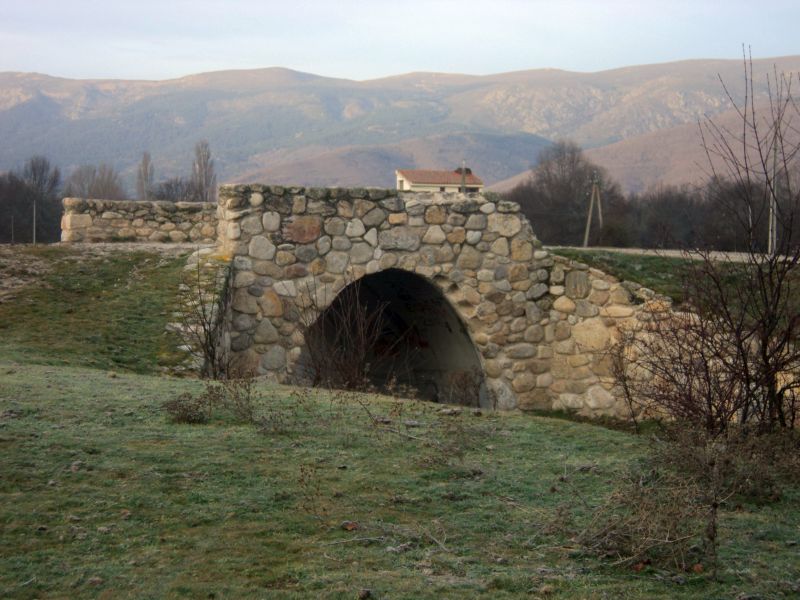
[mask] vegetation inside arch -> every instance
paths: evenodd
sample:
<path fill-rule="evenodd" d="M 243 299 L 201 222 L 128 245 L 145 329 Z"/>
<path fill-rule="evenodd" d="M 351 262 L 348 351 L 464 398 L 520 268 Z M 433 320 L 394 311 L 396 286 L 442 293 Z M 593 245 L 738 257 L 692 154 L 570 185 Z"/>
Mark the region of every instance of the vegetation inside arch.
<path fill-rule="evenodd" d="M 489 401 L 477 352 L 463 323 L 450 304 L 439 290 L 421 276 L 397 269 L 391 269 L 367 276 L 346 286 L 326 308 L 316 313 L 305 328 L 305 348 L 297 369 L 302 379 L 310 379 L 314 384 L 349 389 L 376 389 L 385 393 L 413 396 L 438 402 L 489 407 Z"/>

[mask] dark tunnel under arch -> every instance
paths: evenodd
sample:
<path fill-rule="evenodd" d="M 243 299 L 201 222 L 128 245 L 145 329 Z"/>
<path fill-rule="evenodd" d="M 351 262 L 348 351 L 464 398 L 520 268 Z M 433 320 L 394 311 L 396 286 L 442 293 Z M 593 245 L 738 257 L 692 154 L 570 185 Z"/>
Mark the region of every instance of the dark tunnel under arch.
<path fill-rule="evenodd" d="M 389 393 L 407 392 L 422 399 L 489 408 L 490 404 L 478 353 L 465 325 L 454 308 L 439 289 L 425 278 L 412 272 L 396 269 L 389 269 L 362 277 L 346 286 L 305 331 L 306 344 L 298 364 L 298 371 L 305 378 L 339 387 L 357 387 L 368 381 L 377 390 Z"/>

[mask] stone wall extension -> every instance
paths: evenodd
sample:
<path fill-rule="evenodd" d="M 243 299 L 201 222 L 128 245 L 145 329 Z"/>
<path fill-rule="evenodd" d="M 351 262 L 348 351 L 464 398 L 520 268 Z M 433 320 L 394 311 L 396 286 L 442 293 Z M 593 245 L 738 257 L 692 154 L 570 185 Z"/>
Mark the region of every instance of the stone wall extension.
<path fill-rule="evenodd" d="M 65 198 L 63 202 L 64 212 L 61 223 L 62 233 L 61 242 L 147 242 L 170 243 L 195 242 L 201 244 L 213 243 L 217 237 L 217 206 L 213 203 L 150 201 L 123 201 Z"/>

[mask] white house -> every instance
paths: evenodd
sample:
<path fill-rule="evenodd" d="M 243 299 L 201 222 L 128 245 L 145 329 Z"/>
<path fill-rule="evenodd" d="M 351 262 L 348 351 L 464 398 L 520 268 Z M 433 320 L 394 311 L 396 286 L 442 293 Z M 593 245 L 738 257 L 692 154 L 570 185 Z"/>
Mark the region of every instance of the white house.
<path fill-rule="evenodd" d="M 480 192 L 484 186 L 482 180 L 472 173 L 471 169 L 465 167 L 463 176 L 461 167 L 452 171 L 424 170 L 408 169 L 396 170 L 397 189 L 405 191 L 450 192 L 459 192 L 463 182 L 467 193 Z"/>

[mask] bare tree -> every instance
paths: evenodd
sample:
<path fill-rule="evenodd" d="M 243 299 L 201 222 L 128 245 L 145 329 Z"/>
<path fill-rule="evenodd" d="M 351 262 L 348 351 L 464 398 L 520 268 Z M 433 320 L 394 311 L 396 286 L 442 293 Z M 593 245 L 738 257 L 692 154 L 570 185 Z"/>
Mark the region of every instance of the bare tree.
<path fill-rule="evenodd" d="M 42 228 L 42 221 L 38 219 L 40 211 L 49 208 L 44 205 L 53 198 L 60 182 L 60 173 L 57 167 L 52 169 L 48 159 L 41 155 L 37 155 L 30 158 L 25 164 L 22 171 L 22 179 L 27 186 L 32 208 L 32 243 L 37 244 L 37 230 Z"/>
<path fill-rule="evenodd" d="M 508 198 L 519 203 L 522 210 L 534 225 L 537 233 L 546 243 L 579 244 L 582 238 L 594 179 L 599 179 L 604 211 L 610 217 L 609 210 L 624 214 L 626 211 L 616 211 L 616 206 L 625 200 L 619 188 L 602 167 L 594 164 L 585 157 L 580 146 L 571 141 L 561 140 L 541 152 L 536 165 L 532 169 L 529 181 L 519 185 L 507 194 Z M 616 228 L 613 242 L 621 243 L 628 228 L 624 226 Z M 607 237 L 601 229 L 595 229 L 592 239 L 593 244 Z M 608 227 L 605 233 L 609 233 L 612 227 Z"/>
<path fill-rule="evenodd" d="M 96 167 L 92 165 L 82 165 L 75 169 L 67 178 L 64 192 L 67 197 L 88 198 L 90 197 L 91 186 L 96 174 Z"/>
<path fill-rule="evenodd" d="M 370 388 L 370 375 L 377 355 L 386 354 L 388 349 L 379 347 L 385 323 L 386 302 L 370 308 L 362 292 L 362 282 L 358 280 L 348 284 L 326 307 L 322 307 L 326 299 L 320 297 L 317 288 L 304 290 L 309 306 L 299 309 L 299 318 L 305 342 L 305 353 L 301 360 L 300 373 L 301 377 L 310 379 L 312 385 L 344 389 L 364 390 Z"/>
<path fill-rule="evenodd" d="M 731 426 L 761 434 L 797 426 L 800 407 L 800 296 L 798 292 L 800 252 L 796 227 L 800 194 L 792 173 L 796 172 L 800 140 L 796 126 L 800 111 L 791 94 L 793 76 L 775 73 L 769 80 L 769 102 L 765 111 L 759 111 L 754 99 L 752 61 L 745 59 L 745 99 L 739 104 L 729 91 L 727 96 L 741 118 L 741 130 L 733 132 L 708 119 L 702 126 L 703 140 L 713 178 L 730 184 L 718 186 L 718 206 L 723 207 L 750 243 L 741 260 L 721 259 L 698 247 L 687 255 L 685 285 L 687 313 L 660 316 L 638 331 L 629 332 L 617 354 L 617 374 L 631 401 L 707 430 L 712 435 L 725 433 Z M 777 234 L 772 253 L 759 238 L 770 217 Z"/>
<path fill-rule="evenodd" d="M 195 146 L 195 156 L 192 168 L 192 175 L 191 180 L 195 193 L 197 201 L 206 202 L 211 202 L 215 201 L 216 195 L 216 176 L 214 170 L 214 162 L 211 156 L 210 146 L 206 140 L 201 140 Z"/>
<path fill-rule="evenodd" d="M 110 165 L 102 164 L 97 167 L 90 165 L 85 165 L 77 168 L 68 178 L 65 192 L 67 196 L 96 199 L 121 200 L 127 199 L 127 195 L 122 184 L 119 174 Z"/>
<path fill-rule="evenodd" d="M 175 177 L 159 183 L 153 190 L 152 195 L 155 199 L 175 202 L 182 201 L 193 201 L 197 198 L 194 186 L 192 182 L 186 179 L 179 177 Z"/>
<path fill-rule="evenodd" d="M 147 200 L 151 199 L 154 182 L 154 169 L 149 152 L 144 152 L 137 170 L 137 180 L 136 187 L 138 200 Z"/>

